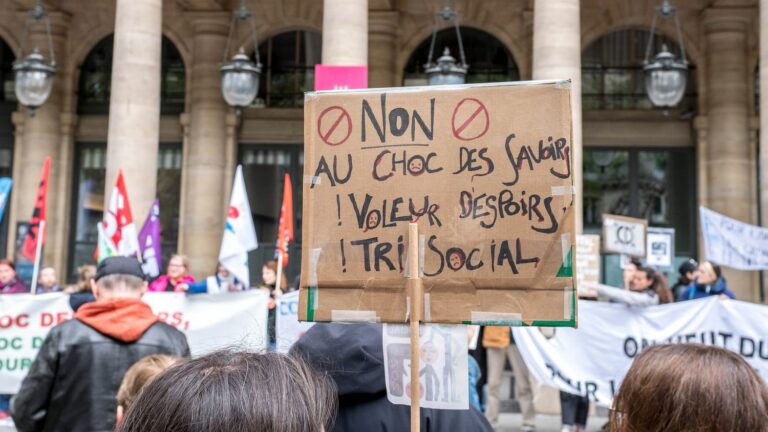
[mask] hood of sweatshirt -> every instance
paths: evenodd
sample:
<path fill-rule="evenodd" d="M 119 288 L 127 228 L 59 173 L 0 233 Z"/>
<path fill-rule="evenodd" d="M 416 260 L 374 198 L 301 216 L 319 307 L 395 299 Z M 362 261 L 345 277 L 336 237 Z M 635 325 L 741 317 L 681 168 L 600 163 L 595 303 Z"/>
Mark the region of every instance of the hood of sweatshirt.
<path fill-rule="evenodd" d="M 126 298 L 118 298 L 98 301 L 87 303 L 80 307 L 75 314 L 75 318 L 103 334 L 120 341 L 129 343 L 137 341 L 158 319 L 147 304 L 138 299 Z"/>

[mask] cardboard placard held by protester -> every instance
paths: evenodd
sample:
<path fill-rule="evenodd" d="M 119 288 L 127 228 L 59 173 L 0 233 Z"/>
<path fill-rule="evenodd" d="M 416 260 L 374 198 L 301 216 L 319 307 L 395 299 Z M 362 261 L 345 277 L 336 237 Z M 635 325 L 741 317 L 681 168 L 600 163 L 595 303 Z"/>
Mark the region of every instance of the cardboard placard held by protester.
<path fill-rule="evenodd" d="M 542 81 L 458 86 L 379 89 L 339 92 L 309 92 L 305 98 L 305 172 L 303 190 L 303 244 L 299 318 L 303 321 L 363 321 L 407 323 L 410 303 L 406 291 L 408 223 L 417 221 L 420 235 L 419 260 L 424 290 L 422 321 L 433 323 L 576 326 L 573 253 L 575 234 L 572 159 L 571 81 Z"/>
<path fill-rule="evenodd" d="M 616 253 L 628 255 L 632 257 L 645 258 L 646 252 L 646 243 L 647 221 L 643 219 L 607 214 L 603 214 L 603 235 L 604 243 L 603 248 L 605 253 Z"/>

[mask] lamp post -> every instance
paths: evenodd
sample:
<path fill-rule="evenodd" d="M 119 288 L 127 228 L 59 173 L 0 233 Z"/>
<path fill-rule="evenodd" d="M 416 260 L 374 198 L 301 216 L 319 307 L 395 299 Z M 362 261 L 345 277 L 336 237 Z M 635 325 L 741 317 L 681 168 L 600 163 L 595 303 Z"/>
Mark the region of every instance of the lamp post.
<path fill-rule="evenodd" d="M 684 95 L 686 87 L 688 67 L 680 26 L 675 7 L 670 5 L 668 0 L 664 0 L 661 6 L 656 8 L 647 47 L 643 70 L 645 75 L 645 85 L 648 96 L 654 106 L 662 108 L 666 110 L 679 104 Z M 651 61 L 650 56 L 653 43 L 657 16 L 665 19 L 674 16 L 681 56 L 678 60 L 669 50 L 665 43 Z"/>
<path fill-rule="evenodd" d="M 436 14 L 435 24 L 431 39 L 428 60 L 424 67 L 427 77 L 429 85 L 440 85 L 465 84 L 468 67 L 466 61 L 462 38 L 458 22 L 458 15 L 450 6 L 450 0 L 446 0 L 443 10 Z M 436 64 L 433 59 L 435 43 L 439 25 L 439 19 L 446 21 L 452 21 L 456 32 L 458 43 L 460 59 L 461 63 L 457 63 L 456 59 L 450 55 L 449 47 L 445 47 L 442 56 L 438 58 Z"/>
<path fill-rule="evenodd" d="M 31 22 L 45 21 L 48 49 L 51 61 L 47 63 L 37 47 L 34 47 L 32 51 L 28 56 L 24 57 L 24 52 L 30 19 L 26 20 L 20 51 L 13 65 L 13 70 L 15 74 L 15 92 L 17 100 L 29 110 L 30 116 L 34 116 L 35 110 L 46 102 L 51 92 L 56 71 L 55 58 L 50 27 L 50 20 L 47 13 L 42 8 L 42 0 L 37 0 L 35 7 L 30 13 Z"/>
<path fill-rule="evenodd" d="M 255 22 L 252 14 L 246 5 L 246 0 L 241 0 L 239 9 L 233 12 L 229 28 L 229 33 L 226 45 L 223 64 L 220 69 L 222 76 L 222 94 L 227 104 L 235 108 L 238 115 L 244 107 L 251 105 L 258 93 L 262 66 L 259 59 L 258 44 L 255 28 Z M 235 55 L 228 62 L 229 48 L 238 21 L 249 21 L 256 61 L 252 61 L 245 53 L 242 46 Z"/>

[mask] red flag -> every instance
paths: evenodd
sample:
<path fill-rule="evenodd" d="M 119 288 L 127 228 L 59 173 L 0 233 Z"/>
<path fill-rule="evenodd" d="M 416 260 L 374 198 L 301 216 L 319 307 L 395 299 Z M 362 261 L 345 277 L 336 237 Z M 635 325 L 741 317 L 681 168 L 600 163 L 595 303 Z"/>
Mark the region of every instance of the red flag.
<path fill-rule="evenodd" d="M 38 238 L 41 243 L 44 243 L 45 238 L 45 233 L 40 234 L 40 222 L 45 221 L 46 217 L 47 192 L 48 188 L 50 168 L 50 157 L 46 157 L 42 170 L 41 178 L 38 189 L 35 206 L 32 217 L 29 223 L 29 228 L 23 244 L 22 252 L 25 258 L 34 261 L 36 257 L 36 253 Z"/>
<path fill-rule="evenodd" d="M 119 170 L 117 180 L 104 215 L 103 223 L 104 231 L 116 247 L 118 255 L 127 256 L 133 256 L 139 252 L 137 232 L 133 220 L 127 191 L 125 185 L 122 170 Z"/>
<path fill-rule="evenodd" d="M 283 267 L 288 266 L 288 247 L 290 242 L 294 240 L 293 212 L 292 197 L 292 188 L 289 175 L 285 172 L 284 177 L 284 190 L 278 229 L 277 248 L 276 254 L 282 254 L 283 258 L 282 263 Z"/>

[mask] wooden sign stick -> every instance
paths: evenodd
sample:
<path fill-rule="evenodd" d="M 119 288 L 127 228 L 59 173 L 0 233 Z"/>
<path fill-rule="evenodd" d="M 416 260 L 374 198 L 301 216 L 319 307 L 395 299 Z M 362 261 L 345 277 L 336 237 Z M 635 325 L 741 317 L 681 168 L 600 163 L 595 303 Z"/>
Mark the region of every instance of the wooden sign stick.
<path fill-rule="evenodd" d="M 409 275 L 408 284 L 410 300 L 410 317 L 409 317 L 411 341 L 411 370 L 410 374 L 411 380 L 411 410 L 410 414 L 411 422 L 411 432 L 420 432 L 420 346 L 419 327 L 421 316 L 423 292 L 422 281 L 420 277 L 419 264 L 419 253 L 418 224 L 414 223 L 409 223 L 409 239 L 408 239 L 409 251 L 408 257 Z"/>

